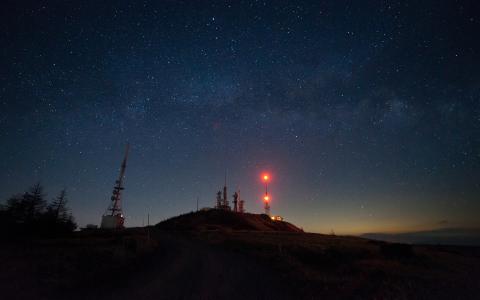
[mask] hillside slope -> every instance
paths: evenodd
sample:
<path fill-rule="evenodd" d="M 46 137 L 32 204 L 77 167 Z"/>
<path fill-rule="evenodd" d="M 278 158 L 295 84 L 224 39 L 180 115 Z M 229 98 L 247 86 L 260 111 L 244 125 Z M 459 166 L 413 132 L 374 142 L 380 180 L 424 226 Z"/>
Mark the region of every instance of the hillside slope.
<path fill-rule="evenodd" d="M 283 221 L 272 221 L 267 215 L 261 214 L 254 214 L 246 213 L 242 214 L 226 211 L 212 209 L 208 211 L 202 211 L 189 213 L 168 219 L 157 224 L 157 229 L 174 230 L 202 231 L 207 230 L 240 230 L 263 231 L 298 232 L 303 232 L 303 230 L 290 223 Z"/>
<path fill-rule="evenodd" d="M 230 215 L 201 213 L 174 218 L 154 228 L 131 228 L 116 232 L 98 231 L 78 232 L 69 237 L 53 239 L 11 240 L 0 247 L 0 255 L 3 259 L 0 271 L 0 288 L 4 299 L 215 299 L 477 299 L 480 292 L 480 247 L 423 246 L 389 243 L 353 237 L 269 230 L 227 230 L 233 226 L 261 226 L 252 221 L 263 217 L 259 215 L 247 216 L 239 221 Z M 210 215 L 208 225 L 222 230 L 169 231 L 158 227 L 181 225 L 206 225 L 200 220 Z M 215 217 L 228 219 L 234 225 L 215 227 Z"/>

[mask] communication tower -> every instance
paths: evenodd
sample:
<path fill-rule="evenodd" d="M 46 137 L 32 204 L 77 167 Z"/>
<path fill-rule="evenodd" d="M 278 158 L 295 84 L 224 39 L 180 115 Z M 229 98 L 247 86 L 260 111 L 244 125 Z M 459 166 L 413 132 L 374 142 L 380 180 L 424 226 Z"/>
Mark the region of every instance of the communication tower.
<path fill-rule="evenodd" d="M 125 156 L 122 163 L 118 180 L 116 180 L 113 190 L 111 198 L 111 202 L 105 213 L 102 217 L 101 224 L 101 228 L 106 229 L 119 229 L 124 228 L 124 217 L 121 204 L 121 193 L 124 189 L 123 183 L 128 156 L 129 150 L 129 143 L 126 146 Z"/>

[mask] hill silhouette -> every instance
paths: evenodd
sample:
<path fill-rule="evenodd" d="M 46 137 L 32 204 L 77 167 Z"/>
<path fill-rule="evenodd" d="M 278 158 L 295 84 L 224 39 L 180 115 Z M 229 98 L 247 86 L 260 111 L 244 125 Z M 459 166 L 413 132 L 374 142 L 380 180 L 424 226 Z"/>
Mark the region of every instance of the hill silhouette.
<path fill-rule="evenodd" d="M 480 228 L 442 228 L 439 229 L 424 231 L 397 233 L 367 233 L 362 235 L 362 237 L 377 240 L 382 240 L 392 242 L 409 243 L 414 244 L 453 245 L 480 246 Z"/>
<path fill-rule="evenodd" d="M 159 229 L 169 230 L 192 231 L 217 230 L 237 230 L 260 231 L 296 232 L 303 232 L 303 230 L 288 222 L 282 221 L 274 221 L 266 214 L 237 213 L 228 211 L 212 209 L 211 210 L 194 212 L 189 213 L 174 217 L 161 222 L 155 226 Z"/>

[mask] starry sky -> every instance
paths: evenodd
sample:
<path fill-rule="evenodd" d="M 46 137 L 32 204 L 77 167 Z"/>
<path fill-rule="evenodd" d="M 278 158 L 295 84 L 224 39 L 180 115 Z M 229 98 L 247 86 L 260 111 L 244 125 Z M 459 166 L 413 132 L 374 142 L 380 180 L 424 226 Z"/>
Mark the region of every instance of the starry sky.
<path fill-rule="evenodd" d="M 40 181 L 45 187 L 49 199 L 66 187 L 73 213 L 81 227 L 88 223 L 98 224 L 108 204 L 127 141 L 131 144 L 123 198 L 127 226 L 143 225 L 149 211 L 151 223 L 195 209 L 197 196 L 201 207 L 214 206 L 215 193 L 223 186 L 225 168 L 230 196 L 238 188 L 249 212 L 262 212 L 262 171 L 270 172 L 271 211 L 311 232 L 354 234 L 375 231 L 391 232 L 449 227 L 478 227 L 480 207 L 480 16 L 477 1 L 169 1 L 6 1 L 0 11 L 0 202 Z"/>

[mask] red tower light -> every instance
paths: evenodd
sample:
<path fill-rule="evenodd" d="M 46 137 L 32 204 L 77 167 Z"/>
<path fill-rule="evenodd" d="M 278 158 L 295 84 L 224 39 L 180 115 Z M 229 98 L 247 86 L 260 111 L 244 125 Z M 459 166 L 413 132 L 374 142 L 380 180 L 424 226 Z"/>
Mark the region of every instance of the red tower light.
<path fill-rule="evenodd" d="M 264 204 L 265 214 L 270 215 L 270 207 L 269 202 L 270 198 L 268 192 L 268 184 L 270 180 L 270 175 L 267 173 L 263 173 L 261 176 L 262 179 L 265 185 L 265 194 L 263 198 L 264 202 Z"/>

